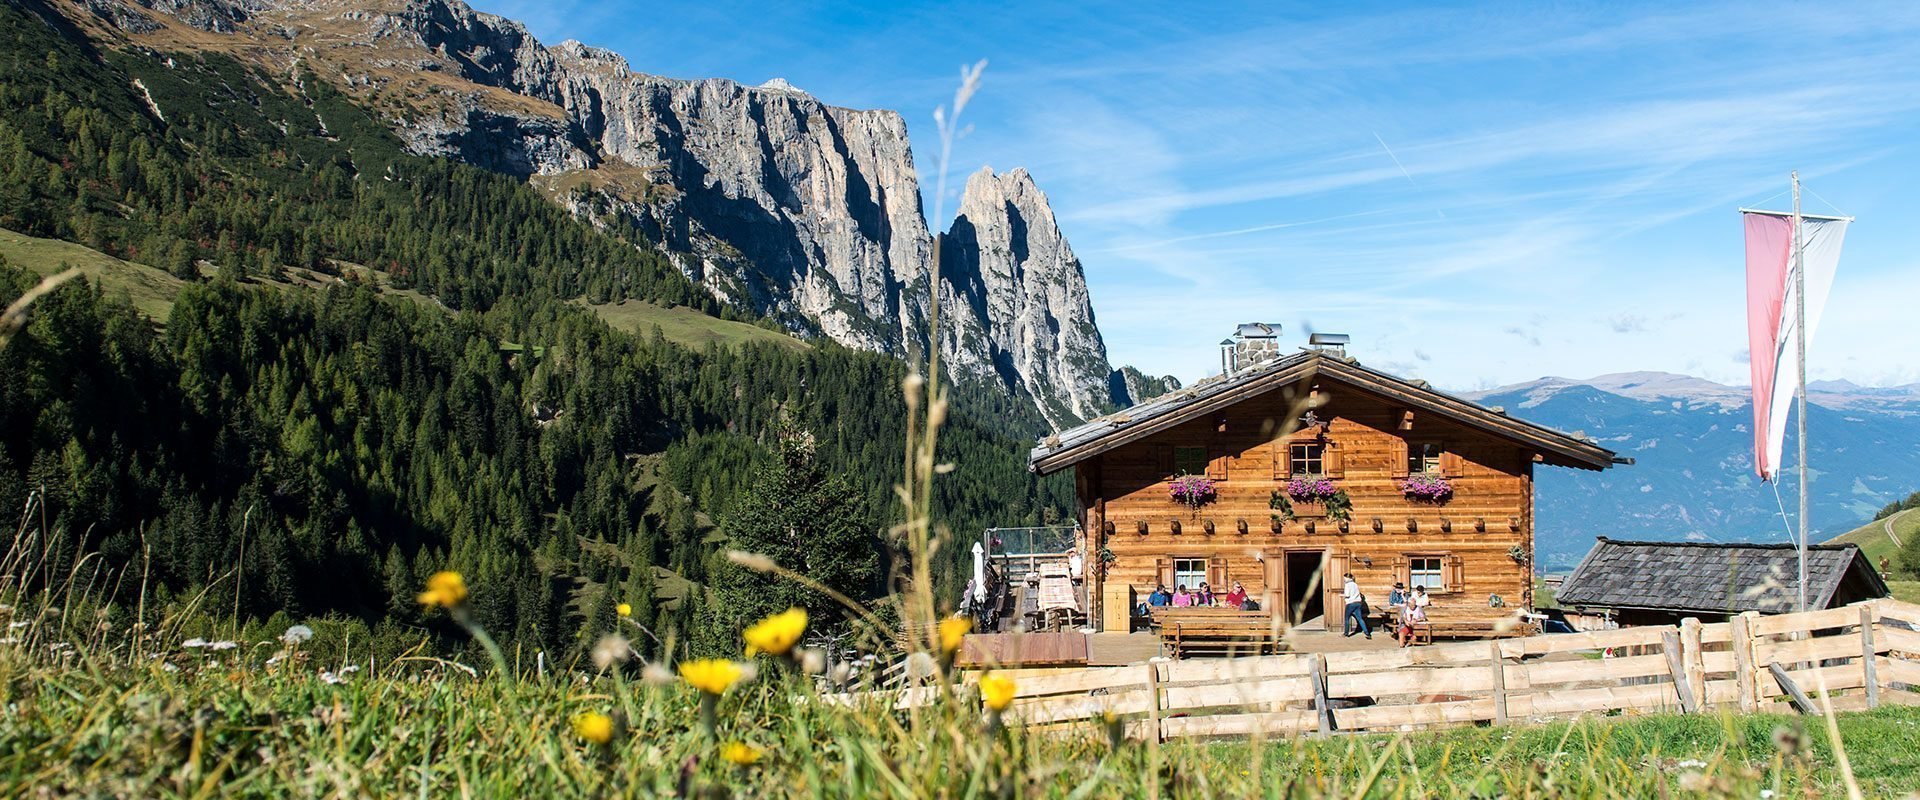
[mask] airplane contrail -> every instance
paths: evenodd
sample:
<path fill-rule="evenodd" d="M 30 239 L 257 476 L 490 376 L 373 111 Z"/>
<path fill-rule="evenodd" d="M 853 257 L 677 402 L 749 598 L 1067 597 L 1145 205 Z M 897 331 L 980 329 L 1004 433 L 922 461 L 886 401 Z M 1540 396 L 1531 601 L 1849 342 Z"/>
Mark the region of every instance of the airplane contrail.
<path fill-rule="evenodd" d="M 1376 131 L 1374 134 L 1377 140 L 1381 145 L 1383 149 L 1389 156 L 1407 179 L 1410 184 L 1416 184 L 1410 173 L 1404 166 L 1384 140 Z"/>

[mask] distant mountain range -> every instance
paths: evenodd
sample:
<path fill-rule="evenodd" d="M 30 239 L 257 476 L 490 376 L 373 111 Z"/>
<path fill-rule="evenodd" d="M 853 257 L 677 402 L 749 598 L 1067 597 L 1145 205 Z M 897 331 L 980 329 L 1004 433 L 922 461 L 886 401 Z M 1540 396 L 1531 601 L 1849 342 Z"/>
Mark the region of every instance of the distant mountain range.
<path fill-rule="evenodd" d="M 1505 407 L 1511 414 L 1564 430 L 1584 433 L 1637 463 L 1600 473 L 1544 469 L 1537 475 L 1537 531 L 1542 569 L 1571 569 L 1598 536 L 1647 539 L 1733 541 L 1781 541 L 1788 536 L 1780 505 L 1792 513 L 1796 505 L 1797 469 L 1791 428 L 1779 495 L 1752 474 L 1752 412 L 1747 389 L 1669 372 L 1630 372 L 1579 380 L 1554 377 L 1462 395 L 1484 404 Z M 1843 380 L 1810 383 L 1809 439 L 1812 482 L 1811 519 L 1816 541 L 1854 528 L 1886 504 L 1920 488 L 1920 384 L 1886 388 L 1863 387 Z"/>

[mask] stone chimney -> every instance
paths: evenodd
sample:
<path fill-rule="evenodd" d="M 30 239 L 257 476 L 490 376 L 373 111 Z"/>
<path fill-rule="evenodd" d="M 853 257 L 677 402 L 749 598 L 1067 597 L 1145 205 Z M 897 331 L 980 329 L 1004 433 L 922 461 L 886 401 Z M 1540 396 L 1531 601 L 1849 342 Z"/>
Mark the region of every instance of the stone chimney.
<path fill-rule="evenodd" d="M 1229 378 L 1261 363 L 1275 359 L 1281 354 L 1278 339 L 1282 325 L 1275 323 L 1246 323 L 1238 326 L 1232 336 L 1221 343 L 1223 373 Z"/>

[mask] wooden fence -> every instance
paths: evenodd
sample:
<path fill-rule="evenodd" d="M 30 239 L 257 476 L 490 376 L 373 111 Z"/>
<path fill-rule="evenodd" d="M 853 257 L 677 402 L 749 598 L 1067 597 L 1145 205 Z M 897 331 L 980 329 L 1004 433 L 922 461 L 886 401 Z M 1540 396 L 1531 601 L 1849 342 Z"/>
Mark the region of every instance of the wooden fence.
<path fill-rule="evenodd" d="M 1056 671 L 1019 678 L 1008 721 L 1043 727 L 1066 726 L 1112 713 L 1127 719 L 1129 734 L 1140 738 L 1302 734 L 1509 722 L 1621 711 L 1694 713 L 1714 707 L 1752 711 L 1793 708 L 1812 714 L 1825 701 L 1837 709 L 1871 708 L 1885 702 L 1920 703 L 1920 606 L 1886 599 L 1832 609 L 1776 616 L 1742 615 L 1724 623 L 1631 628 L 1491 641 L 1447 643 L 1408 649 L 1160 662 L 1124 667 Z M 890 694 L 897 708 L 930 701 L 936 692 L 924 687 Z"/>

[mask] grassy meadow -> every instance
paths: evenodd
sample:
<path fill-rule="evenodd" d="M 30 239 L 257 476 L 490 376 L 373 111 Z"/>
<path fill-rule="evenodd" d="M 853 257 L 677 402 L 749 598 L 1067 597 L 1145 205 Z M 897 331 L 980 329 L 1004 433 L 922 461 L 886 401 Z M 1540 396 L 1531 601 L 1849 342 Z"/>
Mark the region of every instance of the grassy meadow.
<path fill-rule="evenodd" d="M 787 663 L 761 657 L 757 680 L 735 684 L 716 700 L 714 734 L 701 729 L 701 693 L 660 669 L 625 663 L 593 676 L 576 669 L 538 679 L 501 680 L 431 659 L 397 660 L 361 667 L 317 663 L 282 641 L 240 642 L 230 649 L 159 647 L 148 657 L 39 642 L 0 647 L 0 794 L 12 797 L 54 796 L 785 797 L 1768 797 L 1840 795 L 1846 788 L 1821 720 L 1768 716 L 1651 716 L 1411 734 L 1285 740 L 1111 744 L 1097 724 L 1053 734 L 990 729 L 973 688 L 957 687 L 950 702 L 914 715 L 823 703 Z M 1920 710 L 1892 707 L 1837 718 L 1854 774 L 1867 795 L 1897 795 L 1920 789 Z"/>

